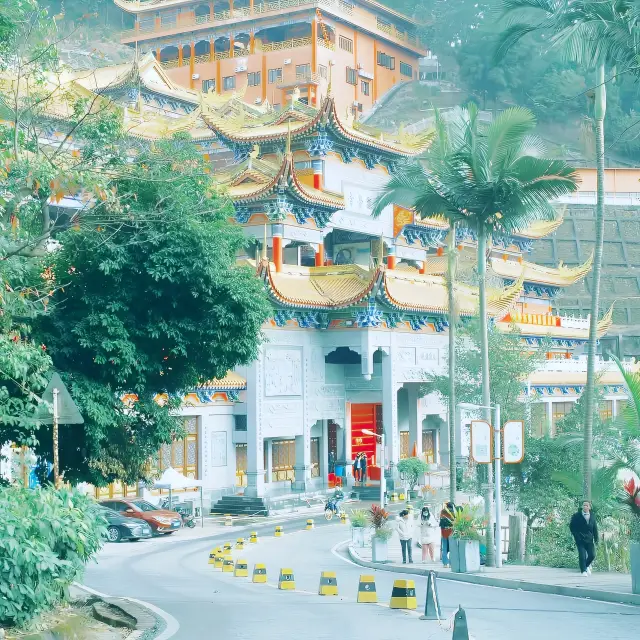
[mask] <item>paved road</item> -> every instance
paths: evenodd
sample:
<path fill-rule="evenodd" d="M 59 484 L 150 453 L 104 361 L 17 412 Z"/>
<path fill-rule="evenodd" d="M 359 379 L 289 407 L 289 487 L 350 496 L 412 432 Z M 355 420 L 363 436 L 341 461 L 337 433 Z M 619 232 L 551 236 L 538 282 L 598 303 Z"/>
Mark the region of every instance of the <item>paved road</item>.
<path fill-rule="evenodd" d="M 248 580 L 217 572 L 207 564 L 211 541 L 192 541 L 178 544 L 168 540 L 132 544 L 108 545 L 101 554 L 98 563 L 87 570 L 85 583 L 96 590 L 118 596 L 128 596 L 149 602 L 173 615 L 181 624 L 175 639 L 194 640 L 220 638 L 227 640 L 263 640 L 359 638 L 373 640 L 408 639 L 448 639 L 452 636 L 435 622 L 418 620 L 418 613 L 390 610 L 387 605 L 394 579 L 407 577 L 387 572 L 375 572 L 381 606 L 357 604 L 355 600 L 359 575 L 370 571 L 353 565 L 342 553 L 330 551 L 349 537 L 349 527 L 332 522 L 309 532 L 289 523 L 284 538 L 275 538 L 265 532 L 258 545 L 248 545 L 244 552 L 234 552 L 234 556 L 248 559 L 251 570 L 255 561 L 267 564 L 269 585 L 254 585 Z M 449 618 L 459 603 L 466 609 L 472 636 L 479 640 L 630 640 L 638 637 L 640 626 L 640 608 L 563 597 L 440 581 L 439 593 L 444 615 Z M 337 572 L 340 594 L 337 598 L 316 596 L 322 570 Z M 276 589 L 279 570 L 284 567 L 294 569 L 297 590 L 294 594 Z M 416 578 L 419 609 L 425 600 L 426 578 Z M 232 528 L 227 539 L 236 540 Z"/>

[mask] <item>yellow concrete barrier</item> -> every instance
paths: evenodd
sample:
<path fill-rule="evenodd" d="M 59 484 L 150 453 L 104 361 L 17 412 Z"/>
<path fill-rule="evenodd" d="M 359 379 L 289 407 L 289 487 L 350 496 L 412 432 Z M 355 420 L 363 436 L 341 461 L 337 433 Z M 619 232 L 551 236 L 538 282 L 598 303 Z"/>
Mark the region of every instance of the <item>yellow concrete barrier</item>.
<path fill-rule="evenodd" d="M 405 495 L 404 493 L 400 493 L 399 498 L 400 501 L 404 501 L 405 499 Z"/>
<path fill-rule="evenodd" d="M 224 554 L 228 554 L 231 553 L 233 546 L 231 542 L 225 542 L 223 546 L 223 552 Z"/>
<path fill-rule="evenodd" d="M 394 583 L 389 607 L 392 609 L 408 609 L 415 610 L 417 607 L 415 584 L 413 580 L 395 580 Z"/>
<path fill-rule="evenodd" d="M 336 573 L 326 571 L 321 573 L 318 595 L 334 596 L 338 596 L 338 589 Z"/>
<path fill-rule="evenodd" d="M 357 601 L 359 603 L 377 603 L 378 601 L 376 589 L 375 578 L 373 575 L 360 575 L 358 588 Z"/>
<path fill-rule="evenodd" d="M 314 523 L 313 519 L 308 519 L 306 523 L 306 530 L 312 530 L 314 527 Z"/>
<path fill-rule="evenodd" d="M 281 569 L 279 578 L 278 587 L 281 590 L 295 590 L 295 581 L 294 574 L 292 569 Z"/>
<path fill-rule="evenodd" d="M 343 524 L 347 524 L 347 515 L 346 513 L 341 513 L 340 515 L 342 525 Z"/>
<path fill-rule="evenodd" d="M 233 559 L 231 555 L 225 555 L 223 559 L 223 572 L 230 572 L 230 573 L 234 572 L 234 563 Z"/>
<path fill-rule="evenodd" d="M 389 502 L 397 502 L 398 500 L 398 495 L 396 492 L 392 492 L 390 495 Z"/>
<path fill-rule="evenodd" d="M 253 580 L 252 578 L 253 583 L 267 583 L 267 572 L 266 565 L 258 563 L 254 564 L 253 576 Z"/>
<path fill-rule="evenodd" d="M 250 535 L 249 542 L 252 543 L 258 543 L 258 536 L 257 532 L 251 532 Z"/>
<path fill-rule="evenodd" d="M 221 553 L 216 555 L 214 568 L 217 569 L 223 569 L 224 556 Z"/>
<path fill-rule="evenodd" d="M 242 538 L 238 538 L 236 542 L 236 549 L 241 550 L 245 549 L 244 548 L 244 539 Z"/>
<path fill-rule="evenodd" d="M 283 527 L 281 526 L 276 526 L 275 529 L 275 537 L 281 537 L 283 534 Z"/>
<path fill-rule="evenodd" d="M 217 554 L 217 549 L 213 549 L 209 554 L 209 559 L 208 564 L 211 565 L 215 565 L 215 561 Z"/>
<path fill-rule="evenodd" d="M 234 577 L 248 577 L 248 564 L 246 560 L 242 559 L 238 559 L 235 564 Z"/>

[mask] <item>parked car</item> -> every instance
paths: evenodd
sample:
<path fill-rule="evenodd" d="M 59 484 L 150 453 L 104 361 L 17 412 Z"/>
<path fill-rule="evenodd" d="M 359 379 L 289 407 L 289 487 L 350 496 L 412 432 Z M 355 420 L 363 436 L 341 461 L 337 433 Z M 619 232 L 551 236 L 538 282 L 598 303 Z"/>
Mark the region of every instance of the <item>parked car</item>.
<path fill-rule="evenodd" d="M 137 541 L 142 538 L 152 538 L 152 530 L 149 524 L 143 520 L 138 518 L 126 517 L 111 509 L 101 505 L 100 508 L 100 513 L 107 521 L 107 539 L 111 542 L 119 542 L 123 540 Z"/>
<path fill-rule="evenodd" d="M 147 501 L 141 498 L 118 498 L 100 501 L 100 504 L 114 510 L 124 517 L 141 519 L 147 522 L 151 527 L 154 535 L 163 534 L 170 534 L 179 529 L 182 523 L 181 517 L 177 512 L 159 508 Z"/>

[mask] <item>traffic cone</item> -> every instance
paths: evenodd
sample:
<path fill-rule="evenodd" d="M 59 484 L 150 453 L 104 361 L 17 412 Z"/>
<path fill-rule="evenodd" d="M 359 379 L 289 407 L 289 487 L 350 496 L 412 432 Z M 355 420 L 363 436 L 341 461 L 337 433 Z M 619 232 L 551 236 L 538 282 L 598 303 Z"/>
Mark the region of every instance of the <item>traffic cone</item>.
<path fill-rule="evenodd" d="M 427 588 L 424 613 L 420 618 L 422 620 L 436 620 L 441 619 L 441 611 L 440 607 L 436 579 L 438 574 L 434 571 L 429 571 L 428 576 Z"/>
<path fill-rule="evenodd" d="M 454 617 L 454 624 L 453 631 L 452 640 L 469 640 L 470 637 L 467 622 L 466 614 L 460 605 L 459 608 Z"/>

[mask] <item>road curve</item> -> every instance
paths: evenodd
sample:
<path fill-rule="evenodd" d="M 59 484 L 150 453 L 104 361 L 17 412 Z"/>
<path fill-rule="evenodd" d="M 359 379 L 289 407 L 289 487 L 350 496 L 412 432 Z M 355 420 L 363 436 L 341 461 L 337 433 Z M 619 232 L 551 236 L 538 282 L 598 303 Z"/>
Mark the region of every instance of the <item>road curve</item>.
<path fill-rule="evenodd" d="M 177 640 L 208 640 L 213 637 L 228 640 L 285 640 L 289 639 L 334 640 L 338 637 L 378 640 L 413 637 L 436 640 L 452 638 L 446 622 L 420 621 L 419 614 L 425 598 L 426 578 L 416 577 L 418 612 L 390 610 L 388 604 L 394 579 L 404 579 L 408 576 L 379 571 L 375 573 L 380 606 L 355 603 L 359 576 L 370 571 L 357 566 L 335 548 L 349 537 L 348 526 L 333 522 L 306 532 L 303 524 L 286 524 L 283 538 L 272 537 L 273 526 L 258 528 L 260 539 L 259 545 L 246 545 L 244 551 L 234 551 L 234 558 L 246 558 L 251 572 L 254 562 L 266 563 L 269 583 L 261 585 L 214 570 L 208 563 L 208 552 L 219 543 L 201 540 L 176 544 L 173 540 L 162 540 L 146 547 L 144 543 L 109 545 L 101 552 L 97 564 L 88 567 L 84 584 L 103 593 L 146 601 L 167 612 L 179 622 L 180 628 L 173 637 Z M 471 635 L 478 640 L 597 640 L 630 640 L 638 637 L 640 626 L 640 607 L 593 602 L 587 600 L 442 581 L 438 585 L 444 619 L 449 619 L 457 605 L 466 609 Z M 317 596 L 321 571 L 335 571 L 338 577 L 339 597 Z M 278 573 L 282 567 L 294 570 L 296 592 L 277 590 Z M 231 528 L 226 539 L 235 542 L 237 536 Z"/>

